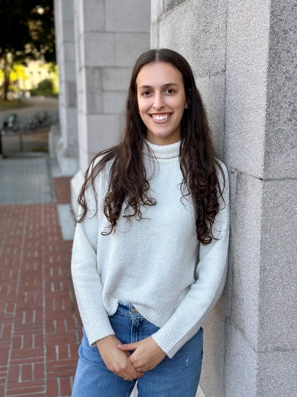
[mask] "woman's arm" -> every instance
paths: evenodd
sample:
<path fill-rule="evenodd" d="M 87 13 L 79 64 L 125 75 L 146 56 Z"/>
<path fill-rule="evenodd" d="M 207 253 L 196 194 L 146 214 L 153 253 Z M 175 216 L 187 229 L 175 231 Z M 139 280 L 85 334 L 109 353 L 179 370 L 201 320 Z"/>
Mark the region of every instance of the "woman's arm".
<path fill-rule="evenodd" d="M 108 315 L 104 307 L 102 300 L 102 286 L 99 274 L 100 269 L 97 269 L 97 253 L 98 219 L 98 214 L 96 214 L 96 206 L 94 194 L 90 191 L 87 196 L 88 204 L 88 212 L 86 217 L 83 222 L 77 223 L 76 228 L 73 245 L 71 267 L 73 283 L 80 314 L 90 345 L 93 345 L 96 341 L 114 333 L 109 321 Z"/>
<path fill-rule="evenodd" d="M 87 216 L 83 222 L 77 224 L 75 234 L 73 246 L 71 268 L 74 287 L 80 314 L 90 345 L 96 344 L 102 358 L 108 369 L 124 379 L 136 379 L 143 375 L 135 370 L 128 358 L 128 354 L 117 349 L 117 344 L 121 343 L 114 335 L 114 331 L 109 321 L 108 315 L 104 307 L 102 299 L 102 286 L 99 273 L 97 267 L 97 247 L 98 225 L 98 216 L 96 213 L 96 205 L 94 196 L 92 192 L 88 192 L 88 212 Z"/>

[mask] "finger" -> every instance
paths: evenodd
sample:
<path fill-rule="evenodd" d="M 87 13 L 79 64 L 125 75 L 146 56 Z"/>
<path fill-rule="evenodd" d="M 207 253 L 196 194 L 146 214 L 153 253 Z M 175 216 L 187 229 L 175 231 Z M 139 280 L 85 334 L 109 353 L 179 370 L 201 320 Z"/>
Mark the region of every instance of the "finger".
<path fill-rule="evenodd" d="M 128 367 L 126 372 L 128 371 L 131 377 L 134 379 L 141 377 L 144 374 L 142 373 L 137 371 L 133 366 L 131 362 L 129 362 L 129 367 Z"/>
<path fill-rule="evenodd" d="M 139 368 L 135 368 L 138 373 L 142 373 L 142 374 L 146 371 L 143 369 Z"/>
<path fill-rule="evenodd" d="M 118 344 L 117 347 L 119 350 L 126 351 L 134 350 L 138 347 L 138 343 L 133 343 L 129 344 Z"/>
<path fill-rule="evenodd" d="M 127 372 L 123 379 L 126 381 L 132 381 L 133 379 Z"/>

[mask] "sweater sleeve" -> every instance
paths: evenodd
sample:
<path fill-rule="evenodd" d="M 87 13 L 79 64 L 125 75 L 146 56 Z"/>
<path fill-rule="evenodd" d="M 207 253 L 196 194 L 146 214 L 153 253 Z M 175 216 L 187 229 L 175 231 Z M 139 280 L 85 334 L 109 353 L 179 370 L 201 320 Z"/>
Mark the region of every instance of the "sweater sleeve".
<path fill-rule="evenodd" d="M 97 250 L 98 228 L 98 215 L 96 212 L 96 206 L 94 194 L 90 188 L 87 192 L 87 198 L 88 212 L 86 217 L 83 222 L 77 224 L 74 238 L 72 254 L 71 269 L 75 293 L 81 318 L 88 338 L 89 344 L 93 345 L 96 341 L 114 333 L 109 321 L 108 315 L 104 307 L 102 299 L 102 284 L 100 278 L 100 269 L 97 268 Z M 81 214 L 81 207 L 78 213 Z"/>
<path fill-rule="evenodd" d="M 175 354 L 187 341 L 191 339 L 203 324 L 206 319 L 214 307 L 222 293 L 226 280 L 229 231 L 229 187 L 228 174 L 226 168 L 223 163 L 220 163 L 225 176 L 225 184 L 223 192 L 223 198 L 219 198 L 220 209 L 215 219 L 213 230 L 214 236 L 218 239 L 213 239 L 211 243 L 207 245 L 200 244 L 200 249 L 199 262 L 196 269 L 196 282 L 192 284 L 188 292 L 178 306 L 168 321 L 152 336 L 154 340 L 171 359 Z M 220 186 L 222 186 L 222 179 L 220 176 Z"/>

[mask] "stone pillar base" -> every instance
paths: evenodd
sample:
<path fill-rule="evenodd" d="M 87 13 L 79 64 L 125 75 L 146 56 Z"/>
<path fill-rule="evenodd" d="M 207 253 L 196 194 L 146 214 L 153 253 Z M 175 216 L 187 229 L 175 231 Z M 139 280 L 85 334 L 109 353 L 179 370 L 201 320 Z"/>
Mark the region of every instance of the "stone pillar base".
<path fill-rule="evenodd" d="M 84 176 L 82 172 L 80 171 L 78 171 L 71 180 L 71 206 L 74 214 L 77 215 L 79 206 L 78 205 L 77 199 L 80 192 L 80 190 L 84 181 Z"/>

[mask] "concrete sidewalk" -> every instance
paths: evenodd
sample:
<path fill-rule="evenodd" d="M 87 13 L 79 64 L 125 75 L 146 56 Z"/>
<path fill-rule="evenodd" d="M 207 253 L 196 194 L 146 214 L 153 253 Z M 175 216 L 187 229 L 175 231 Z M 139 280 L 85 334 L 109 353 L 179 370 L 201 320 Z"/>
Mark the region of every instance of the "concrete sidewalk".
<path fill-rule="evenodd" d="M 77 359 L 77 353 L 81 326 L 75 303 L 70 276 L 70 256 L 74 223 L 70 213 L 70 178 L 60 176 L 56 165 L 47 157 L 35 157 L 0 160 L 0 309 L 0 396 L 66 397 L 70 395 Z M 64 240 L 60 226 L 59 215 L 63 218 L 64 225 L 68 226 L 63 232 Z"/>

